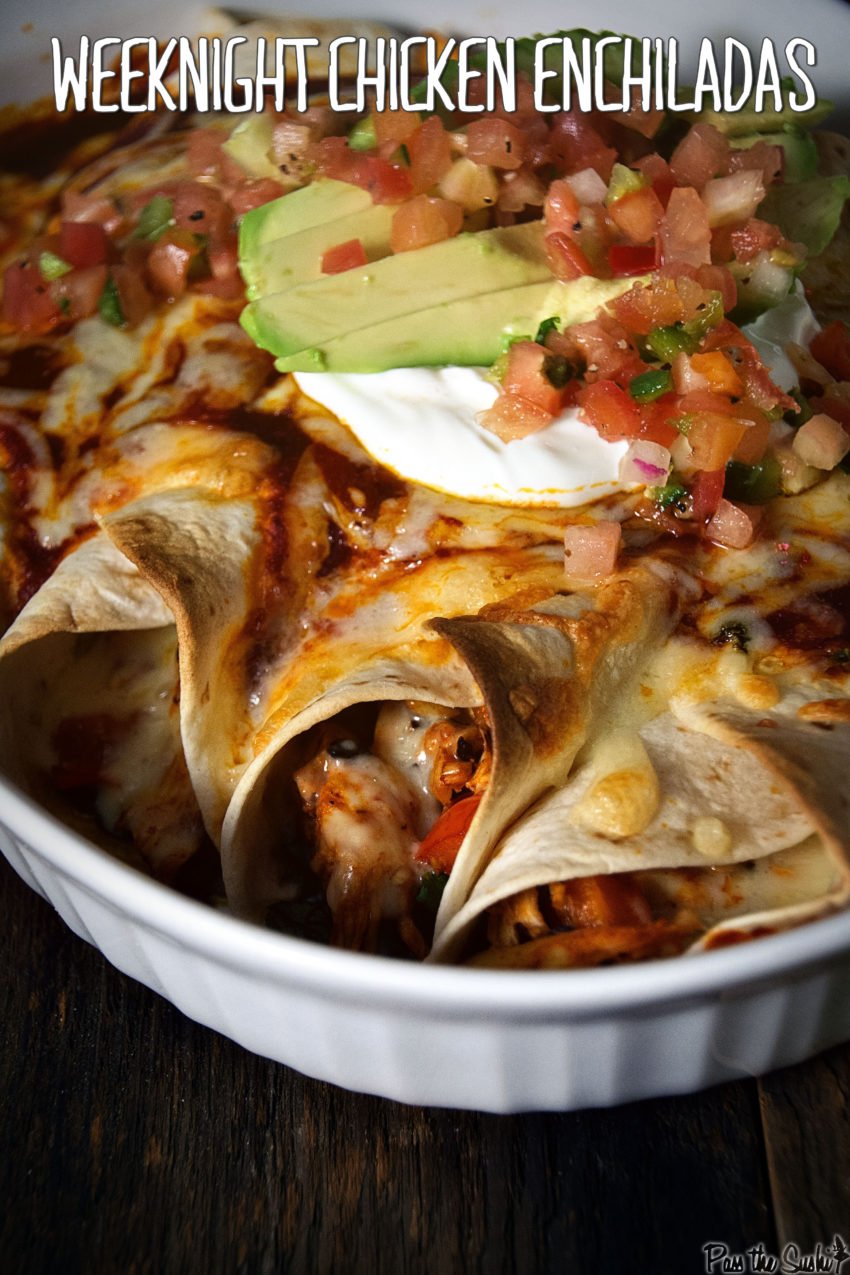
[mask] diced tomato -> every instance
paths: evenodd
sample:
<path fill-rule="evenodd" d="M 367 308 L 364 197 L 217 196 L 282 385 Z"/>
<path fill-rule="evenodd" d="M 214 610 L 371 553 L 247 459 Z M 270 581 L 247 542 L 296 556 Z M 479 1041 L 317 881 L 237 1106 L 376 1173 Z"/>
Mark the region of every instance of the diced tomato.
<path fill-rule="evenodd" d="M 452 163 L 451 146 L 449 137 L 439 117 L 435 115 L 427 119 L 409 138 L 407 145 L 410 158 L 410 176 L 413 188 L 416 193 L 425 193 L 433 188 L 448 171 Z"/>
<path fill-rule="evenodd" d="M 700 265 L 696 272 L 696 279 L 705 291 L 710 292 L 714 291 L 720 293 L 724 312 L 728 312 L 735 308 L 737 301 L 737 289 L 734 278 L 728 269 L 721 265 Z"/>
<path fill-rule="evenodd" d="M 620 231 L 634 244 L 645 244 L 654 238 L 664 213 L 664 208 L 652 186 L 647 187 L 628 193 L 609 206 L 608 213 Z"/>
<path fill-rule="evenodd" d="M 593 267 L 585 254 L 575 241 L 562 232 L 556 232 L 545 235 L 545 244 L 548 258 L 553 274 L 562 281 L 570 281 L 580 277 L 594 274 Z"/>
<path fill-rule="evenodd" d="M 676 180 L 667 161 L 657 153 L 653 153 L 637 160 L 633 166 L 642 172 L 649 180 L 653 190 L 662 206 L 666 207 L 670 195 L 676 184 Z"/>
<path fill-rule="evenodd" d="M 591 525 L 579 524 L 568 525 L 564 532 L 565 570 L 567 581 L 580 581 L 598 579 L 611 575 L 615 569 L 623 532 L 619 523 L 604 520 Z"/>
<path fill-rule="evenodd" d="M 321 268 L 322 273 L 327 275 L 341 273 L 356 267 L 366 265 L 368 260 L 362 241 L 358 238 L 354 238 L 329 249 L 322 255 Z"/>
<path fill-rule="evenodd" d="M 521 130 L 507 120 L 490 118 L 475 120 L 467 127 L 467 157 L 476 162 L 500 169 L 511 170 L 519 168 L 523 162 L 525 151 L 525 138 Z"/>
<path fill-rule="evenodd" d="M 611 272 L 614 277 L 629 277 L 651 272 L 656 266 L 656 249 L 654 245 L 613 244 L 608 251 L 608 258 Z"/>
<path fill-rule="evenodd" d="M 700 470 L 716 471 L 723 468 L 733 456 L 747 429 L 746 424 L 731 415 L 709 411 L 699 411 L 693 415 L 686 436 L 692 450 L 692 464 Z"/>
<path fill-rule="evenodd" d="M 110 272 L 118 292 L 121 310 L 128 324 L 132 326 L 141 321 L 153 307 L 154 301 L 144 282 L 141 272 L 125 264 L 117 264 L 112 267 Z"/>
<path fill-rule="evenodd" d="M 747 428 L 733 454 L 733 459 L 749 465 L 756 464 L 762 460 L 766 451 L 770 437 L 771 422 L 766 415 L 748 401 L 734 405 L 733 410 L 736 416 L 746 424 Z"/>
<path fill-rule="evenodd" d="M 704 523 L 714 514 L 722 498 L 725 481 L 725 467 L 714 471 L 701 471 L 697 473 L 691 485 L 692 507 L 692 515 L 695 522 Z"/>
<path fill-rule="evenodd" d="M 58 323 L 62 316 L 49 284 L 43 279 L 37 264 L 26 259 L 12 263 L 6 270 L 4 276 L 2 316 L 5 321 L 21 331 L 30 332 L 46 332 Z"/>
<path fill-rule="evenodd" d="M 109 250 L 109 242 L 106 232 L 101 224 L 94 222 L 63 221 L 60 226 L 58 255 L 74 267 L 87 267 L 106 264 Z"/>
<path fill-rule="evenodd" d="M 207 251 L 207 258 L 210 269 L 210 277 L 199 281 L 193 285 L 198 292 L 218 297 L 225 300 L 235 300 L 243 296 L 244 286 L 238 267 L 238 257 L 236 240 L 232 236 L 209 247 Z"/>
<path fill-rule="evenodd" d="M 553 416 L 559 414 L 563 407 L 565 399 L 564 389 L 555 387 L 546 375 L 546 362 L 551 356 L 546 348 L 532 341 L 522 341 L 512 345 L 509 352 L 506 372 L 503 379 L 503 391 L 533 403 Z"/>
<path fill-rule="evenodd" d="M 553 160 L 565 175 L 577 172 L 589 167 L 594 169 L 607 184 L 610 178 L 612 168 L 617 159 L 617 150 L 606 145 L 599 131 L 591 124 L 587 115 L 579 110 L 555 112 L 551 117 L 550 136 L 550 148 Z"/>
<path fill-rule="evenodd" d="M 401 110 L 388 110 L 376 111 L 371 117 L 374 124 L 376 138 L 378 145 L 389 144 L 397 145 L 407 142 L 420 126 L 420 117 L 416 112 Z"/>
<path fill-rule="evenodd" d="M 220 193 L 214 187 L 196 182 L 180 182 L 175 192 L 173 202 L 173 214 L 175 225 L 194 234 L 206 235 L 211 239 L 220 237 L 227 231 L 232 220 L 232 214 Z"/>
<path fill-rule="evenodd" d="M 247 179 L 240 183 L 228 198 L 228 203 L 235 214 L 240 217 L 252 210 L 276 199 L 286 193 L 284 187 L 279 183 L 270 178 Z"/>
<path fill-rule="evenodd" d="M 611 380 L 601 380 L 583 387 L 578 396 L 582 418 L 595 428 L 603 438 L 612 439 L 638 437 L 641 432 L 641 417 L 637 405 L 625 390 Z"/>
<path fill-rule="evenodd" d="M 369 192 L 374 203 L 381 204 L 401 203 L 414 193 L 409 170 L 373 155 L 352 151 L 344 138 L 333 136 L 323 139 L 310 148 L 318 170 L 323 175 L 361 187 Z"/>
<path fill-rule="evenodd" d="M 546 195 L 546 190 L 542 183 L 530 168 L 524 167 L 505 174 L 499 185 L 497 204 L 499 211 L 513 212 L 517 213 L 522 212 L 527 208 L 539 209 L 543 207 Z"/>
<path fill-rule="evenodd" d="M 611 303 L 611 309 L 627 330 L 644 336 L 657 327 L 665 327 L 688 320 L 696 314 L 699 306 L 706 301 L 704 290 L 686 276 L 675 278 L 666 272 L 656 275 L 649 285 L 636 285 Z"/>
<path fill-rule="evenodd" d="M 417 861 L 427 863 L 436 871 L 450 873 L 453 867 L 459 850 L 482 799 L 482 795 L 478 794 L 459 800 L 446 808 L 419 845 L 414 856 Z"/>
<path fill-rule="evenodd" d="M 147 271 L 150 282 L 156 292 L 170 298 L 176 298 L 184 293 L 188 285 L 188 275 L 191 264 L 201 250 L 187 231 L 179 229 L 166 231 L 153 246 L 147 260 Z"/>
<path fill-rule="evenodd" d="M 666 395 L 660 399 L 640 405 L 640 437 L 668 448 L 680 437 L 679 429 L 671 422 L 678 416 L 675 408 L 676 400 L 674 395 Z"/>
<path fill-rule="evenodd" d="M 479 414 L 478 420 L 482 427 L 493 433 L 504 442 L 510 442 L 528 436 L 545 428 L 552 422 L 552 414 L 529 400 L 507 393 L 501 393 L 492 406 Z"/>
<path fill-rule="evenodd" d="M 625 385 L 632 377 L 645 369 L 624 327 L 612 316 L 603 312 L 598 319 L 574 326 L 562 334 L 551 334 L 551 339 L 547 337 L 547 346 L 555 352 L 563 354 L 567 359 L 573 359 L 577 354 L 587 365 L 586 379 L 590 382 L 597 380 L 609 380 Z"/>
<path fill-rule="evenodd" d="M 733 254 L 740 262 L 748 262 L 765 250 L 770 251 L 782 242 L 782 234 L 778 227 L 757 218 L 749 218 L 744 224 L 733 228 L 730 233 L 730 241 Z"/>
<path fill-rule="evenodd" d="M 839 381 L 850 381 L 850 331 L 844 321 L 836 320 L 821 330 L 810 343 L 810 349 L 813 356 Z"/>
<path fill-rule="evenodd" d="M 730 173 L 748 170 L 754 170 L 761 173 L 765 188 L 781 177 L 784 169 L 784 149 L 780 146 L 760 141 L 750 147 L 731 151 L 728 160 L 728 166 Z"/>
<path fill-rule="evenodd" d="M 218 168 L 222 154 L 221 149 L 223 143 L 227 138 L 227 134 L 224 130 L 216 128 L 195 128 L 189 134 L 187 140 L 187 163 L 190 170 L 195 176 L 214 175 Z"/>
<path fill-rule="evenodd" d="M 394 253 L 413 250 L 446 240 L 459 233 L 463 223 L 463 210 L 452 201 L 425 195 L 418 195 L 399 206 L 391 221 L 390 243 Z"/>
<path fill-rule="evenodd" d="M 108 270 L 104 264 L 76 269 L 55 281 L 52 287 L 54 298 L 65 316 L 73 322 L 93 315 L 96 311 L 108 277 Z"/>
<path fill-rule="evenodd" d="M 733 397 L 743 395 L 743 386 L 741 380 L 727 355 L 720 351 L 705 353 L 696 353 L 690 356 L 685 354 L 677 355 L 673 365 L 674 383 L 677 393 L 684 394 L 696 389 L 706 389 Z"/>
<path fill-rule="evenodd" d="M 845 430 L 850 434 L 850 402 L 840 398 L 833 394 L 828 389 L 824 395 L 809 398 L 809 403 L 813 410 L 825 413 L 841 423 Z"/>
<path fill-rule="evenodd" d="M 99 195 L 87 195 L 71 190 L 62 194 L 62 221 L 96 223 L 102 226 L 108 235 L 115 235 L 123 226 L 124 218 L 112 200 Z"/>
<path fill-rule="evenodd" d="M 729 142 L 712 124 L 698 123 L 693 126 L 674 151 L 670 161 L 670 167 L 678 185 L 700 189 L 709 180 L 728 171 Z"/>
<path fill-rule="evenodd" d="M 696 190 L 691 187 L 677 187 L 671 193 L 664 216 L 658 229 L 663 262 L 682 261 L 695 266 L 710 264 L 711 252 L 711 233 L 706 209 Z"/>
<path fill-rule="evenodd" d="M 707 335 L 703 343 L 704 350 L 723 349 L 729 351 L 744 386 L 745 396 L 757 407 L 765 412 L 780 406 L 785 411 L 796 408 L 795 400 L 778 388 L 773 382 L 768 371 L 755 348 L 735 325 L 727 320 Z"/>

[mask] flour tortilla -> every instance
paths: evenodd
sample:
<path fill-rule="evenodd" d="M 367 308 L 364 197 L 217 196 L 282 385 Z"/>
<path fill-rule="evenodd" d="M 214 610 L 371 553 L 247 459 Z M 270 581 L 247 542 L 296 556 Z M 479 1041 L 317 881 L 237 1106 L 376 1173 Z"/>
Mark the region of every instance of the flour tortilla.
<path fill-rule="evenodd" d="M 780 870 L 771 890 L 757 891 L 742 873 L 730 877 L 756 910 L 744 914 L 718 898 L 702 919 L 708 930 L 695 946 L 710 947 L 724 928 L 739 931 L 781 928 L 828 913 L 846 902 L 850 888 L 848 803 L 838 779 L 850 760 L 850 726 L 837 724 L 826 736 L 815 726 L 779 712 L 758 716 L 731 703 L 695 704 L 680 702 L 638 729 L 639 744 L 630 757 L 645 755 L 647 765 L 638 783 L 658 782 L 658 809 L 642 829 L 622 838 L 604 834 L 586 823 L 587 800 L 602 782 L 628 799 L 631 771 L 608 772 L 604 747 L 592 750 L 563 787 L 545 797 L 504 835 L 483 875 L 431 954 L 434 960 L 457 959 L 476 919 L 497 903 L 526 889 L 598 874 L 729 867 L 757 859 L 776 863 Z M 729 832 L 729 848 L 708 858 L 696 848 L 693 834 L 696 819 L 719 819 Z M 787 890 L 783 893 L 781 872 L 786 872 Z"/>
<path fill-rule="evenodd" d="M 67 823 L 120 858 L 168 881 L 201 846 L 201 822 L 183 758 L 177 704 L 176 636 L 172 616 L 153 589 L 103 535 L 95 535 L 69 555 L 21 613 L 0 644 L 0 768 L 21 787 Z M 66 797 L 53 778 L 57 770 L 68 764 L 81 770 L 102 766 L 97 821 Z M 116 723 L 119 742 L 97 759 L 87 753 L 93 743 L 85 729 L 85 722 Z M 75 721 L 84 726 L 72 756 L 57 743 L 63 729 Z"/>

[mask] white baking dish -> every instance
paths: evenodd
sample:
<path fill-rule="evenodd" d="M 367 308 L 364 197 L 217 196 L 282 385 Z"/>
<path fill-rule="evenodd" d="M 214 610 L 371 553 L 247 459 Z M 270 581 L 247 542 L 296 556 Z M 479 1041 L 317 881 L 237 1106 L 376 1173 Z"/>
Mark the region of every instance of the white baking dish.
<path fill-rule="evenodd" d="M 70 831 L 0 779 L 0 848 L 21 877 L 54 905 L 74 932 L 97 946 L 114 965 L 166 997 L 188 1015 L 260 1053 L 321 1079 L 408 1102 L 499 1111 L 576 1108 L 699 1089 L 712 1083 L 796 1062 L 850 1036 L 850 915 L 839 916 L 742 946 L 664 962 L 588 971 L 537 973 L 426 967 L 332 950 L 264 931 L 197 904 L 127 868 Z M 840 100 L 850 13 L 838 0 L 819 0 L 802 11 L 793 3 L 741 7 L 726 0 L 711 7 L 712 32 L 695 29 L 699 18 L 675 0 L 649 4 L 597 3 L 591 13 L 554 3 L 532 3 L 510 19 L 483 4 L 463 7 L 463 25 L 469 34 L 499 34 L 579 23 L 689 39 L 719 32 L 748 38 L 806 36 L 819 45 L 818 90 Z M 50 90 L 42 57 L 50 34 L 150 34 L 169 30 L 163 9 L 141 20 L 91 0 L 75 5 L 15 0 L 3 10 L 2 88 L 18 100 Z M 357 13 L 417 25 L 419 6 L 364 0 Z M 427 7 L 427 23 L 456 28 L 456 7 L 442 0 Z M 328 0 L 323 13 L 355 12 L 354 6 Z"/>

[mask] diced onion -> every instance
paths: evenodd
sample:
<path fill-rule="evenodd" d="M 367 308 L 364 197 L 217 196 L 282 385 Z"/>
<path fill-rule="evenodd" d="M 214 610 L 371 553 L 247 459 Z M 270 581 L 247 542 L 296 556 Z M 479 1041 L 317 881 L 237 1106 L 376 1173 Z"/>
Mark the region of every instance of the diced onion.
<path fill-rule="evenodd" d="M 619 522 L 601 521 L 592 525 L 577 524 L 569 526 L 564 530 L 565 572 L 568 582 L 593 580 L 610 575 L 615 569 L 622 533 Z"/>
<path fill-rule="evenodd" d="M 750 506 L 738 505 L 722 498 L 716 511 L 707 525 L 706 533 L 711 540 L 722 546 L 739 549 L 747 547 L 752 541 L 756 527 L 763 513 L 761 509 Z"/>
<path fill-rule="evenodd" d="M 840 423 L 825 413 L 818 413 L 810 418 L 797 432 L 792 445 L 793 450 L 805 464 L 823 470 L 832 470 L 850 450 L 850 438 Z"/>
<path fill-rule="evenodd" d="M 594 168 L 587 168 L 570 176 L 566 180 L 576 196 L 580 204 L 594 205 L 602 203 L 607 193 L 607 185 Z"/>
<path fill-rule="evenodd" d="M 753 170 L 743 170 L 730 175 L 709 180 L 703 188 L 702 197 L 708 212 L 709 223 L 712 228 L 744 221 L 752 216 L 766 194 L 761 172 Z"/>
<path fill-rule="evenodd" d="M 648 486 L 662 486 L 666 483 L 672 464 L 670 451 L 665 447 L 647 440 L 638 440 L 631 443 L 620 464 L 619 476 L 622 483 L 638 483 Z"/>

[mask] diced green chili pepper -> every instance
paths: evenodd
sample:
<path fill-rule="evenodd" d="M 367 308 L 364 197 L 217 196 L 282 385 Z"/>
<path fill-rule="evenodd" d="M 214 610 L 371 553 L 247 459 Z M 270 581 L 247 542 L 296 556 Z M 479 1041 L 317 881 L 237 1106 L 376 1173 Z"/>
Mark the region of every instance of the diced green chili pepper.
<path fill-rule="evenodd" d="M 781 468 L 776 458 L 768 453 L 759 463 L 749 465 L 736 461 L 731 461 L 727 464 L 723 495 L 728 499 L 749 504 L 763 504 L 781 494 Z"/>
<path fill-rule="evenodd" d="M 46 281 L 51 281 L 59 278 L 69 273 L 73 268 L 67 261 L 51 251 L 42 251 L 39 257 L 39 268 L 42 278 Z"/>
<path fill-rule="evenodd" d="M 708 295 L 708 299 L 694 317 L 683 324 L 683 328 L 691 335 L 701 340 L 710 330 L 718 325 L 724 317 L 724 312 L 722 295 L 716 291 L 710 291 Z"/>
<path fill-rule="evenodd" d="M 374 119 L 369 115 L 355 124 L 348 136 L 348 142 L 350 149 L 357 151 L 367 151 L 377 148 L 377 137 Z"/>
<path fill-rule="evenodd" d="M 652 330 L 645 339 L 645 343 L 649 350 L 662 362 L 671 362 L 677 353 L 684 352 L 689 354 L 695 352 L 705 335 L 723 319 L 724 315 L 722 298 L 720 293 L 713 291 L 708 294 L 708 300 L 692 319 Z"/>
<path fill-rule="evenodd" d="M 661 368 L 659 369 L 650 369 L 632 378 L 629 383 L 629 391 L 633 399 L 639 403 L 645 403 L 653 401 L 672 390 L 673 382 L 671 372 L 667 369 Z"/>
<path fill-rule="evenodd" d="M 161 195 L 156 195 L 142 209 L 134 234 L 135 238 L 150 242 L 154 242 L 161 237 L 173 222 L 173 201 L 168 197 Z"/>
<path fill-rule="evenodd" d="M 534 341 L 539 344 L 545 344 L 545 339 L 550 332 L 556 331 L 560 320 L 560 316 L 551 316 L 541 321 L 534 338 Z"/>
<path fill-rule="evenodd" d="M 101 317 L 113 326 L 122 327 L 126 322 L 117 287 L 111 274 L 107 280 L 98 302 L 98 310 Z"/>
<path fill-rule="evenodd" d="M 416 901 L 431 911 L 436 913 L 449 878 L 446 873 L 434 872 L 424 877 L 416 896 Z"/>
<path fill-rule="evenodd" d="M 698 348 L 699 338 L 687 331 L 683 325 L 679 324 L 654 328 L 645 338 L 645 343 L 652 355 L 662 362 L 671 362 L 679 352 L 692 353 Z"/>
<path fill-rule="evenodd" d="M 653 500 L 663 509 L 674 507 L 684 510 L 684 502 L 688 494 L 686 487 L 676 482 L 669 482 L 665 486 L 652 488 L 651 493 Z"/>

